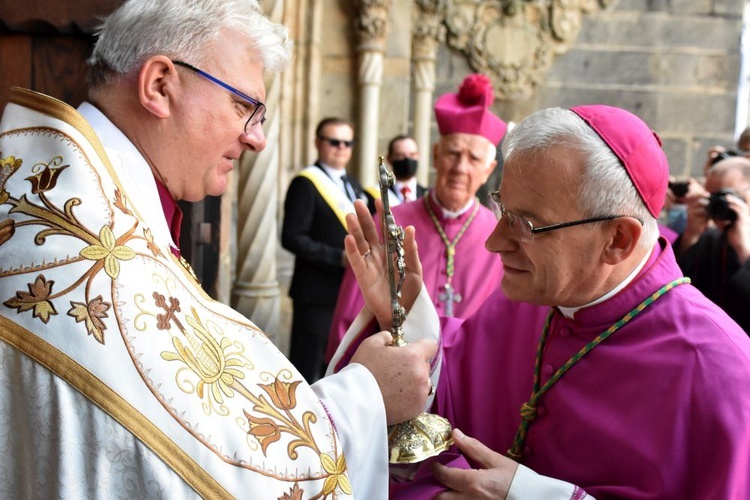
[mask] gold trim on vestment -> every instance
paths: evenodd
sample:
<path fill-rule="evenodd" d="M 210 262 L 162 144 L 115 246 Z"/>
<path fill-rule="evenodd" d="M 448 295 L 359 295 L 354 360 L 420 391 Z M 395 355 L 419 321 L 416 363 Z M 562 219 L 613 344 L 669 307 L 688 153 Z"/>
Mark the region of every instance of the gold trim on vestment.
<path fill-rule="evenodd" d="M 13 346 L 61 378 L 122 425 L 154 453 L 189 485 L 198 494 L 205 498 L 234 498 L 229 492 L 156 426 L 119 395 L 87 370 L 68 356 L 36 335 L 4 317 L 0 315 L 0 339 Z"/>

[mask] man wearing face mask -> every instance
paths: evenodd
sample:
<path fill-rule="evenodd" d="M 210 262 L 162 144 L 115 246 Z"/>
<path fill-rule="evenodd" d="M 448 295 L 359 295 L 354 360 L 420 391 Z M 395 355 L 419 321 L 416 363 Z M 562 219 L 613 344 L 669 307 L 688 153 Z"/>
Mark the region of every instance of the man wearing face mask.
<path fill-rule="evenodd" d="M 393 207 L 393 214 L 397 223 L 404 227 L 411 225 L 415 226 L 418 250 L 423 269 L 425 286 L 440 317 L 469 317 L 499 285 L 503 271 L 501 262 L 484 249 L 483 242 L 495 226 L 496 222 L 491 211 L 480 204 L 476 197 L 477 191 L 485 182 L 496 166 L 496 145 L 500 143 L 508 126 L 490 110 L 494 95 L 489 79 L 485 75 L 473 74 L 466 78 L 457 93 L 450 92 L 443 95 L 435 102 L 434 110 L 441 138 L 433 145 L 433 166 L 436 172 L 435 187 L 418 200 Z M 351 269 L 347 267 L 339 292 L 326 351 L 326 362 L 330 361 L 346 331 L 362 308 L 364 302 Z M 396 159 L 400 147 L 408 146 L 412 140 L 400 140 L 397 136 L 391 143 L 389 150 Z M 398 179 L 402 164 L 393 160 L 394 175 Z"/>
<path fill-rule="evenodd" d="M 391 166 L 396 182 L 390 187 L 389 198 L 391 206 L 412 201 L 422 197 L 428 189 L 418 183 L 416 175 L 418 166 L 419 154 L 417 143 L 413 138 L 406 135 L 397 135 L 389 141 L 387 161 Z"/>

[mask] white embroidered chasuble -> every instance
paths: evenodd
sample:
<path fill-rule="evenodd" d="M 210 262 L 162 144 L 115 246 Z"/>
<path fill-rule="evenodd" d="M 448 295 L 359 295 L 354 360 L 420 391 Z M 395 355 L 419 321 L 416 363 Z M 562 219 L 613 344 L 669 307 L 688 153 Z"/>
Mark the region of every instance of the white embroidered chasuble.
<path fill-rule="evenodd" d="M 387 490 L 385 419 L 376 383 L 367 370 L 355 364 L 350 371 L 309 386 L 289 362 L 254 324 L 229 307 L 210 299 L 170 251 L 171 239 L 150 169 L 133 145 L 97 110 L 88 104 L 80 108 L 88 121 L 66 104 L 33 92 L 15 89 L 0 123 L 0 363 L 0 485 L 0 497 L 112 497 L 309 498 L 315 496 L 386 498 Z"/>

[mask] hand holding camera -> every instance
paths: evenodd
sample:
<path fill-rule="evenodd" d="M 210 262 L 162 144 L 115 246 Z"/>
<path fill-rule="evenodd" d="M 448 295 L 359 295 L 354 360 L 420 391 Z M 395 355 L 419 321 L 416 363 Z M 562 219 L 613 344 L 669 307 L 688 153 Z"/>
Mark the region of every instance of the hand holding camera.
<path fill-rule="evenodd" d="M 750 257 L 750 207 L 745 197 L 742 193 L 733 189 L 723 189 L 711 194 L 706 209 L 708 216 L 714 220 L 719 228 L 726 233 L 727 242 L 736 252 L 740 262 L 746 262 Z"/>
<path fill-rule="evenodd" d="M 731 189 L 722 189 L 709 195 L 708 204 L 706 207 L 706 211 L 709 218 L 719 221 L 726 221 L 730 224 L 737 220 L 737 213 L 731 206 L 726 196 L 731 195 L 742 198 L 739 193 Z"/>
<path fill-rule="evenodd" d="M 705 188 L 694 192 L 691 185 L 684 199 L 687 206 L 687 221 L 686 228 L 680 239 L 678 252 L 683 252 L 695 245 L 704 233 L 712 227 L 722 233 L 722 240 L 734 249 L 741 263 L 750 260 L 750 153 L 743 151 L 730 151 L 714 148 L 709 154 L 709 159 L 715 159 L 706 172 Z"/>

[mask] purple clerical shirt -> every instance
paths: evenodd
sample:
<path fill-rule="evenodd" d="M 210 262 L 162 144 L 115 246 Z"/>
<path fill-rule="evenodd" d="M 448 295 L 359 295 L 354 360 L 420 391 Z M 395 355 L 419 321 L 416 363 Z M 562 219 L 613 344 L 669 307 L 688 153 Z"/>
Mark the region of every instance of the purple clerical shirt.
<path fill-rule="evenodd" d="M 488 252 L 484 246 L 485 241 L 498 223 L 491 211 L 479 204 L 479 210 L 471 223 L 456 244 L 455 267 L 452 283 L 454 289 L 460 296 L 460 301 L 452 304 L 454 317 L 465 318 L 474 313 L 491 293 L 499 288 L 503 272 L 501 259 L 495 254 Z M 394 218 L 397 224 L 405 227 L 411 225 L 415 227 L 419 255 L 423 270 L 423 281 L 438 314 L 443 317 L 446 303 L 440 298 L 447 278 L 446 270 L 447 258 L 445 245 L 424 205 L 425 201 L 431 204 L 434 213 L 449 240 L 453 240 L 472 214 L 473 206 L 456 218 L 450 219 L 443 216 L 442 210 L 433 200 L 429 193 L 425 198 L 392 207 Z M 327 348 L 326 363 L 330 361 L 350 325 L 364 305 L 364 301 L 351 268 L 347 267 L 339 292 Z"/>
<path fill-rule="evenodd" d="M 176 257 L 180 257 L 179 239 L 183 215 L 181 210 L 169 191 L 159 179 L 154 177 L 165 218 L 170 229 L 170 233 L 175 245 L 170 249 Z"/>
<path fill-rule="evenodd" d="M 663 499 L 750 498 L 750 391 L 745 390 L 750 379 L 750 338 L 729 317 L 691 285 L 678 285 L 577 362 L 541 399 L 524 444 L 521 463 L 540 474 L 574 483 L 596 498 Z M 442 319 L 443 366 L 433 411 L 447 417 L 453 425 L 503 455 L 510 448 L 520 421 L 519 409 L 532 393 L 535 353 L 548 308 L 512 302 L 497 291 L 470 320 Z M 668 243 L 661 238 L 643 270 L 626 288 L 605 302 L 579 310 L 571 320 L 555 312 L 541 361 L 541 386 L 575 353 L 661 287 L 682 276 Z"/>

